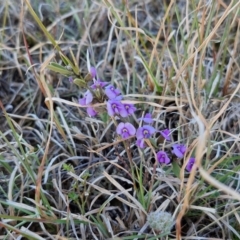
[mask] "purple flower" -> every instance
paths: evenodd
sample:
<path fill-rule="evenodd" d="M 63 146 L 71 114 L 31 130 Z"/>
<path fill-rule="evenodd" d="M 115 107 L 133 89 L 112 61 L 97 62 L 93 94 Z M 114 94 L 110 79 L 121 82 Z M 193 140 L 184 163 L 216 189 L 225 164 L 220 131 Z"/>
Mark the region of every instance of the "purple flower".
<path fill-rule="evenodd" d="M 118 101 L 122 100 L 123 97 L 124 96 L 120 95 L 118 96 L 113 99 L 110 100 L 114 100 Z"/>
<path fill-rule="evenodd" d="M 118 101 L 114 100 L 109 100 L 107 103 L 107 109 L 109 116 L 114 116 L 114 114 L 117 114 L 123 117 L 126 117 L 128 114 L 122 103 Z"/>
<path fill-rule="evenodd" d="M 88 115 L 92 117 L 96 116 L 97 114 L 97 112 L 95 111 L 93 107 L 88 107 L 87 110 Z"/>
<path fill-rule="evenodd" d="M 121 134 L 122 138 L 127 138 L 131 136 L 135 135 L 136 131 L 135 127 L 131 124 L 127 122 L 128 123 L 125 123 L 121 122 L 117 127 L 116 131 L 120 136 Z"/>
<path fill-rule="evenodd" d="M 139 120 L 142 120 L 143 122 L 151 124 L 153 122 L 152 115 L 149 113 L 145 114 L 146 115 L 142 118 L 137 119 Z"/>
<path fill-rule="evenodd" d="M 117 97 L 117 96 L 121 94 L 120 90 L 119 89 L 115 89 L 113 85 L 110 85 L 105 88 L 105 93 L 108 97 L 109 99 L 113 99 Z"/>
<path fill-rule="evenodd" d="M 93 98 L 93 95 L 92 94 L 88 89 L 86 93 L 85 93 L 83 98 L 79 99 L 79 104 L 82 105 L 87 105 L 92 102 Z"/>
<path fill-rule="evenodd" d="M 108 83 L 109 82 L 103 82 L 99 79 L 95 81 L 93 85 L 91 85 L 91 88 L 94 89 L 101 88 L 105 87 Z"/>
<path fill-rule="evenodd" d="M 170 134 L 170 130 L 169 129 L 165 129 L 165 130 L 160 131 L 161 135 L 168 141 L 171 141 Z"/>
<path fill-rule="evenodd" d="M 91 74 L 92 78 L 96 78 L 95 77 L 97 73 L 96 68 L 92 67 L 89 68 L 89 73 Z"/>
<path fill-rule="evenodd" d="M 133 104 L 123 104 L 123 105 L 126 110 L 129 116 L 130 115 L 134 113 L 135 110 L 136 112 L 136 106 L 135 108 Z"/>
<path fill-rule="evenodd" d="M 187 149 L 185 145 L 179 144 L 174 144 L 173 146 L 173 150 L 172 152 L 179 158 L 183 158 L 185 153 Z"/>
<path fill-rule="evenodd" d="M 188 162 L 186 166 L 186 169 L 189 173 L 191 171 L 193 166 L 195 162 L 195 158 L 193 157 L 191 157 Z"/>
<path fill-rule="evenodd" d="M 151 126 L 147 125 L 145 125 L 139 128 L 138 129 L 136 133 L 136 135 L 137 139 L 141 139 L 146 138 L 144 139 L 150 138 L 151 135 L 155 133 L 155 128 Z"/>
<path fill-rule="evenodd" d="M 144 138 L 140 139 L 137 139 L 136 144 L 137 146 L 141 148 L 145 148 L 146 144 L 145 143 Z"/>
<path fill-rule="evenodd" d="M 166 153 L 167 152 L 162 151 L 158 151 L 160 152 L 157 152 L 157 161 L 158 159 L 159 163 L 168 164 L 170 163 L 170 160 Z"/>
<path fill-rule="evenodd" d="M 71 75 L 68 80 L 69 80 L 70 83 L 73 83 L 73 77 Z"/>

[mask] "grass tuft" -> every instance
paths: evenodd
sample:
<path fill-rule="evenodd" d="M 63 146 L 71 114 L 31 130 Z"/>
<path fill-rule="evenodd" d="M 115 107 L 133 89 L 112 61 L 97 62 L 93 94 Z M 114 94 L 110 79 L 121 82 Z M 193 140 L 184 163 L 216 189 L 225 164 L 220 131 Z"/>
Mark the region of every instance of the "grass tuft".
<path fill-rule="evenodd" d="M 0 7 L 0 221 L 0 239 L 121 239 L 125 240 L 138 239 L 240 239 L 239 192 L 240 127 L 240 82 L 240 43 L 240 4 L 239 0 L 225 1 L 110 1 L 106 0 L 94 1 L 24 0 L 20 2 L 6 0 Z M 128 118 L 111 116 L 107 107 L 107 93 L 87 87 L 94 83 L 89 66 L 94 66 L 98 72 L 96 77 L 121 90 L 123 104 L 134 104 L 136 110 Z M 120 122 L 130 122 L 135 129 L 145 124 L 142 119 L 151 112 L 153 121 L 150 125 L 157 131 L 145 140 L 145 148 L 137 146 L 135 136 L 124 138 L 115 131 Z M 86 105 L 79 104 L 79 99 L 86 97 L 86 89 L 90 89 L 93 99 L 90 104 L 99 114 L 91 118 Z M 164 151 L 170 159 L 170 164 L 163 164 L 158 161 L 157 151 Z M 182 156 L 177 158 L 175 144 L 187 146 L 187 150 Z M 160 131 L 169 128 L 171 141 L 166 141 Z M 186 170 L 192 157 L 195 161 L 190 171 Z"/>

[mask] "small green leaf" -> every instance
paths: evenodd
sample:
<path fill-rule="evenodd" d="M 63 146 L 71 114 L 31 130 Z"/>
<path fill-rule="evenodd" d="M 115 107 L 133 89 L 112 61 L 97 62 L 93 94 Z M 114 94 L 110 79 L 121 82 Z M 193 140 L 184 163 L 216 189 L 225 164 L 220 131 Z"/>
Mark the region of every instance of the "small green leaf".
<path fill-rule="evenodd" d="M 104 112 L 101 114 L 100 115 L 101 120 L 105 123 L 107 123 L 109 119 L 109 117 L 107 112 Z"/>
<path fill-rule="evenodd" d="M 71 47 L 69 50 L 73 61 L 75 66 L 77 66 L 78 65 L 75 57 L 73 53 Z"/>
<path fill-rule="evenodd" d="M 78 194 L 77 194 L 74 192 L 69 192 L 68 196 L 71 200 L 76 201 L 78 198 L 79 197 Z"/>
<path fill-rule="evenodd" d="M 82 79 L 76 78 L 76 80 L 75 78 L 73 82 L 78 86 L 81 87 L 86 87 L 86 82 Z"/>
<path fill-rule="evenodd" d="M 59 53 L 62 60 L 66 66 L 71 66 L 71 67 L 73 71 L 76 75 L 79 75 L 80 72 L 78 67 L 76 66 L 74 66 L 76 65 L 72 63 L 71 60 L 62 53 L 61 52 Z"/>
<path fill-rule="evenodd" d="M 63 169 L 68 172 L 74 172 L 74 167 L 70 164 L 68 164 L 64 163 L 63 165 Z"/>
<path fill-rule="evenodd" d="M 68 70 L 64 67 L 59 64 L 53 62 L 51 63 L 46 67 L 49 69 L 53 71 L 69 77 L 70 76 L 74 75 L 73 74 L 73 72 Z"/>
<path fill-rule="evenodd" d="M 60 52 L 61 53 L 59 53 L 61 58 L 63 62 L 66 66 L 70 65 L 70 61 L 65 55 Z"/>
<path fill-rule="evenodd" d="M 45 27 L 40 19 L 35 12 L 31 6 L 31 5 L 29 1 L 30 0 L 25 0 L 26 3 L 28 7 L 30 13 L 39 26 L 46 36 L 51 42 L 54 46 L 58 52 L 61 52 L 61 49 L 51 34 L 47 31 L 46 27 Z"/>
<path fill-rule="evenodd" d="M 82 174 L 82 178 L 85 179 L 89 178 L 91 175 L 89 171 L 87 171 Z"/>
<path fill-rule="evenodd" d="M 181 169 L 177 163 L 178 162 L 173 161 L 172 165 L 173 169 L 172 167 L 173 171 L 173 173 L 174 173 L 176 177 L 180 178 L 180 171 Z"/>
<path fill-rule="evenodd" d="M 153 146 L 153 147 L 157 148 L 157 143 L 155 139 L 151 138 L 149 138 L 150 141 Z"/>

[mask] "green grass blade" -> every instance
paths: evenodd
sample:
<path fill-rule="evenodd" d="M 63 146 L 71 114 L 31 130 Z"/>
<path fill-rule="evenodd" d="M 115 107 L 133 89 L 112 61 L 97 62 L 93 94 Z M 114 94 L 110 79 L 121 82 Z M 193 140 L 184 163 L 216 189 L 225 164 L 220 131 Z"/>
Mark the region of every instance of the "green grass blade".
<path fill-rule="evenodd" d="M 52 35 L 49 33 L 45 27 L 42 22 L 37 15 L 33 9 L 29 1 L 30 0 L 25 0 L 25 1 L 32 16 L 37 23 L 38 25 L 44 33 L 48 39 L 54 46 L 57 50 L 59 52 L 61 52 L 61 48 L 59 46 L 56 42 Z"/>

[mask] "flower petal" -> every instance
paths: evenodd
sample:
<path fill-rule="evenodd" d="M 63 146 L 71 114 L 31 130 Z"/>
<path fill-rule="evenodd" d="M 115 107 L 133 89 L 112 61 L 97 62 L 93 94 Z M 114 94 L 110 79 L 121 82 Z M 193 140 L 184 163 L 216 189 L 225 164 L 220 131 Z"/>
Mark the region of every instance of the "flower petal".
<path fill-rule="evenodd" d="M 147 112 L 143 118 L 139 118 L 138 120 L 142 120 L 144 122 L 150 124 L 153 122 L 152 115 L 153 114 L 148 113 Z"/>
<path fill-rule="evenodd" d="M 86 104 L 86 98 L 84 98 L 86 97 L 82 98 L 78 100 L 79 104 L 85 106 Z"/>
<path fill-rule="evenodd" d="M 173 147 L 173 151 L 172 152 L 179 158 L 183 158 L 185 153 L 187 149 L 185 145 L 179 144 L 175 144 L 171 147 Z"/>
<path fill-rule="evenodd" d="M 88 90 L 85 94 L 86 100 L 86 104 L 88 104 L 92 102 L 93 98 L 93 97 L 92 93 Z"/>
<path fill-rule="evenodd" d="M 188 162 L 186 166 L 186 169 L 189 173 L 191 171 L 193 166 L 195 162 L 195 158 L 193 157 L 191 157 Z"/>
<path fill-rule="evenodd" d="M 105 93 L 109 99 L 112 99 L 116 97 L 116 94 L 115 93 L 110 90 L 112 89 L 107 89 L 106 88 Z"/>
<path fill-rule="evenodd" d="M 88 107 L 87 110 L 88 115 L 92 117 L 97 115 L 97 113 L 94 109 L 93 107 Z"/>
<path fill-rule="evenodd" d="M 115 89 L 113 85 L 110 85 L 105 88 L 105 93 L 109 99 L 113 99 L 115 98 L 120 94 L 121 94 L 120 90 L 119 89 Z"/>
<path fill-rule="evenodd" d="M 156 130 L 155 129 L 154 127 L 147 125 L 142 126 L 146 129 L 144 130 L 148 130 L 150 135 L 154 134 Z"/>
<path fill-rule="evenodd" d="M 96 78 L 95 77 L 97 73 L 97 72 L 96 68 L 92 67 L 90 67 L 89 71 L 92 77 L 92 78 Z"/>
<path fill-rule="evenodd" d="M 139 127 L 136 132 L 136 138 L 139 139 L 143 139 L 144 138 L 143 131 L 143 127 Z"/>
<path fill-rule="evenodd" d="M 130 123 L 126 122 L 128 123 L 125 123 L 125 127 L 127 128 L 129 133 L 131 136 L 135 135 L 136 131 L 135 127 Z"/>
<path fill-rule="evenodd" d="M 114 100 L 118 101 L 122 100 L 123 96 L 122 95 L 118 95 L 120 96 L 117 96 L 113 99 L 111 100 Z"/>
<path fill-rule="evenodd" d="M 91 85 L 91 88 L 94 89 L 98 88 L 102 88 L 108 84 L 108 82 L 104 82 L 99 79 L 98 79 L 94 82 L 95 83 Z"/>
<path fill-rule="evenodd" d="M 130 136 L 129 133 L 130 132 L 123 132 L 122 135 L 123 138 L 128 138 Z"/>
<path fill-rule="evenodd" d="M 116 129 L 116 131 L 120 136 L 122 133 L 122 129 L 123 129 L 125 124 L 122 122 L 120 123 L 119 123 Z"/>
<path fill-rule="evenodd" d="M 112 107 L 111 102 L 108 101 L 107 104 L 107 108 L 108 114 L 109 116 L 113 116 L 114 115 L 114 111 Z"/>
<path fill-rule="evenodd" d="M 171 141 L 170 134 L 170 130 L 169 129 L 165 129 L 161 131 L 160 130 L 161 135 L 168 141 Z"/>
<path fill-rule="evenodd" d="M 119 106 L 118 111 L 119 109 L 119 114 L 123 117 L 127 117 L 128 115 L 128 114 L 126 110 L 123 105 L 121 106 Z"/>
<path fill-rule="evenodd" d="M 137 139 L 136 144 L 138 147 L 143 148 L 146 146 L 145 143 L 144 139 L 143 138 L 141 139 Z"/>

